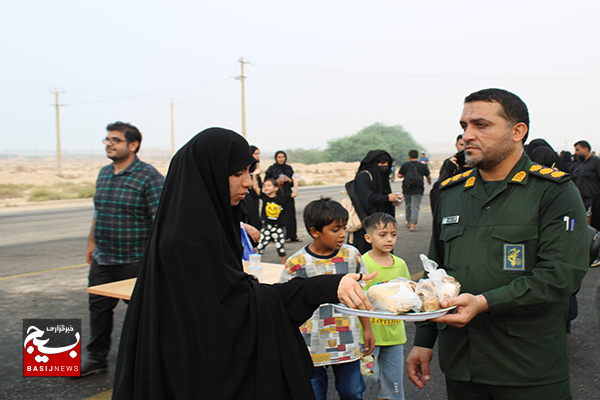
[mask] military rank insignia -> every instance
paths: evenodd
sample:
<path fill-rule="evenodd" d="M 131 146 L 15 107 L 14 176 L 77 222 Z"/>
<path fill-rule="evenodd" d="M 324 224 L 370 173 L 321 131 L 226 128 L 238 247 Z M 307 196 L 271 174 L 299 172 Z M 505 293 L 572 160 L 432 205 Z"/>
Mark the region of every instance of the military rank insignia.
<path fill-rule="evenodd" d="M 521 182 L 525 178 L 527 174 L 523 171 L 521 171 L 516 174 L 515 175 L 511 180 L 517 182 Z"/>
<path fill-rule="evenodd" d="M 448 178 L 441 183 L 440 188 L 442 189 L 446 187 L 452 186 L 456 183 L 462 182 L 462 181 L 466 180 L 473 171 L 472 169 L 462 173 L 460 173 L 449 178 Z M 475 178 L 471 177 L 472 178 L 468 181 L 472 183 L 466 187 L 471 186 L 474 182 Z"/>
<path fill-rule="evenodd" d="M 546 167 L 538 164 L 533 164 L 529 169 L 530 174 L 538 177 L 553 181 L 558 183 L 564 177 L 570 175 L 566 173 L 557 169 L 553 168 Z"/>
<path fill-rule="evenodd" d="M 507 271 L 525 271 L 524 258 L 524 244 L 511 244 L 505 243 L 504 246 L 503 265 L 503 269 Z"/>

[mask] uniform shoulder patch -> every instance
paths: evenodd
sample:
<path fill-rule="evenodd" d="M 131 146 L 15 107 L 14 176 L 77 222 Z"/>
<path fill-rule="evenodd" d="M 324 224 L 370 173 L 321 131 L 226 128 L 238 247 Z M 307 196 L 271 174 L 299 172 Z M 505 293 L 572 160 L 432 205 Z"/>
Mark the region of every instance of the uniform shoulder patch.
<path fill-rule="evenodd" d="M 564 182 L 570 180 L 570 174 L 559 170 L 555 168 L 546 167 L 539 164 L 533 164 L 529 169 L 530 175 L 552 181 L 558 183 Z"/>
<path fill-rule="evenodd" d="M 440 185 L 440 190 L 443 190 L 448 187 L 453 186 L 468 179 L 471 174 L 473 170 L 472 169 L 462 173 L 458 174 L 451 177 L 443 181 Z"/>

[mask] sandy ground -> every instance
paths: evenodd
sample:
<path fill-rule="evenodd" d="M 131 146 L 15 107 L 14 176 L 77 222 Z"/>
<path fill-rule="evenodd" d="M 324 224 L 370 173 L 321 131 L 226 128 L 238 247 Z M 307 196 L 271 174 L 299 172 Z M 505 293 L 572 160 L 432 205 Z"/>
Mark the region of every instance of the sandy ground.
<path fill-rule="evenodd" d="M 31 185 L 30 189 L 26 192 L 24 197 L 5 199 L 0 199 L 0 210 L 13 207 L 36 207 L 32 203 L 27 201 L 27 194 L 38 187 L 50 187 L 57 184 L 68 182 L 76 183 L 95 182 L 100 168 L 109 163 L 99 160 L 93 167 L 85 166 L 74 160 L 63 161 L 62 170 L 62 175 L 57 174 L 56 159 L 49 157 L 35 162 L 22 157 L 16 157 L 11 159 L 4 160 L 0 166 L 0 184 L 18 184 Z M 349 163 L 345 162 L 331 162 L 307 165 L 300 163 L 291 163 L 292 169 L 301 176 L 301 185 L 333 185 L 344 184 L 352 179 L 359 165 L 358 162 Z M 169 159 L 161 160 L 145 160 L 157 168 L 163 175 L 167 174 Z M 66 202 L 87 204 L 89 200 L 83 199 L 81 200 L 64 200 L 44 202 L 49 206 L 56 203 L 64 204 Z M 436 177 L 440 162 L 436 161 L 431 163 L 432 177 Z M 272 160 L 261 160 L 262 174 L 271 164 Z"/>

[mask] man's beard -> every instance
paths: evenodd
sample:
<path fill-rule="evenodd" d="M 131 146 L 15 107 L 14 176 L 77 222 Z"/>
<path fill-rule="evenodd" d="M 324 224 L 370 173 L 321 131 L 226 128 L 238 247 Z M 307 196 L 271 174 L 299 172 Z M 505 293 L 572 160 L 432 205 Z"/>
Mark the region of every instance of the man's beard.
<path fill-rule="evenodd" d="M 511 154 L 513 150 L 512 142 L 510 139 L 510 135 L 506 135 L 506 137 L 502 139 L 484 153 L 481 148 L 477 147 L 481 153 L 476 156 L 472 154 L 467 149 L 465 152 L 466 163 L 474 167 L 484 171 L 492 169 L 499 164 Z M 472 145 L 470 142 L 465 141 L 465 147 Z"/>

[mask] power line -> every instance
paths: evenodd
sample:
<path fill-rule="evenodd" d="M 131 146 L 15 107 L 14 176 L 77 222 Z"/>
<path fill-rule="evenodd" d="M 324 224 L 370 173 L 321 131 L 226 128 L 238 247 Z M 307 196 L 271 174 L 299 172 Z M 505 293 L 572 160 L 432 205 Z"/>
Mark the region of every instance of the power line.
<path fill-rule="evenodd" d="M 137 98 L 158 96 L 174 92 L 202 87 L 215 86 L 229 81 L 229 78 L 225 78 L 220 80 L 204 83 L 191 85 L 164 90 L 138 94 L 123 94 L 120 96 L 107 99 L 86 101 L 71 103 L 68 105 L 82 105 L 99 103 L 116 101 Z M 0 83 L 0 88 L 18 90 L 46 90 L 54 86 L 43 86 L 12 84 L 6 84 Z M 94 95 L 103 94 L 119 94 L 115 92 L 106 92 L 87 89 L 66 88 L 72 93 L 90 94 Z"/>
<path fill-rule="evenodd" d="M 361 71 L 341 70 L 307 67 L 290 66 L 262 63 L 255 63 L 253 65 L 273 68 L 301 70 L 328 73 L 361 75 L 406 78 L 427 79 L 473 79 L 508 80 L 595 80 L 600 79 L 600 76 L 577 76 L 555 77 L 544 77 L 536 76 L 524 77 L 478 76 L 466 76 L 444 75 L 403 74 L 395 73 L 377 72 Z"/>

